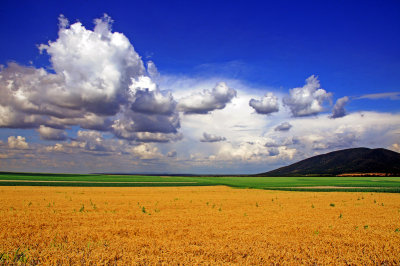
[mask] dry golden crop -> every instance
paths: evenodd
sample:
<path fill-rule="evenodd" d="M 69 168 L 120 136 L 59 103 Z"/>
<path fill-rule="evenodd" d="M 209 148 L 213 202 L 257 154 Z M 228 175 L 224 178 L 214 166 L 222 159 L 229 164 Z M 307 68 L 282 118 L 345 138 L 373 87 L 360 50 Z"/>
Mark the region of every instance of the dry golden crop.
<path fill-rule="evenodd" d="M 2 262 L 26 261 L 30 264 L 178 264 L 263 264 L 267 263 L 314 264 L 400 264 L 400 195 L 380 193 L 320 192 L 285 192 L 214 187 L 122 188 L 12 187 L 0 187 L 0 254 Z"/>

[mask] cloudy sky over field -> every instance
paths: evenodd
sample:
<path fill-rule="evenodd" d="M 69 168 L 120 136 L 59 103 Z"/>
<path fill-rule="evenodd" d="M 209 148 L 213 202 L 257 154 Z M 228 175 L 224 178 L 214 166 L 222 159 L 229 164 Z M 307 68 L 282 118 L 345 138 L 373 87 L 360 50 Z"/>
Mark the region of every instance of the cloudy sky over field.
<path fill-rule="evenodd" d="M 3 1 L 0 10 L 0 65 L 0 170 L 5 171 L 171 173 L 255 173 L 270 170 L 314 155 L 351 147 L 381 147 L 400 152 L 400 3 L 396 1 L 351 1 L 306 2 L 286 1 L 270 4 L 259 1 L 198 1 L 171 1 L 132 2 L 69 1 L 29 2 Z"/>

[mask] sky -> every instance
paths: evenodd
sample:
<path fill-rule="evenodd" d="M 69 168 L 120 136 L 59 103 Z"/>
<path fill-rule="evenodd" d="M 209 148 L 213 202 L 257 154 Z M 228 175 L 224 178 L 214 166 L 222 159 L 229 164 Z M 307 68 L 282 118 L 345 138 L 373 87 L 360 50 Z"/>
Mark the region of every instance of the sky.
<path fill-rule="evenodd" d="M 357 147 L 386 148 L 400 153 L 400 1 L 111 1 L 3 1 L 0 7 L 0 156 L 0 171 L 87 173 L 113 172 L 117 173 L 204 174 L 250 174 L 268 171 L 316 155 L 336 150 Z"/>

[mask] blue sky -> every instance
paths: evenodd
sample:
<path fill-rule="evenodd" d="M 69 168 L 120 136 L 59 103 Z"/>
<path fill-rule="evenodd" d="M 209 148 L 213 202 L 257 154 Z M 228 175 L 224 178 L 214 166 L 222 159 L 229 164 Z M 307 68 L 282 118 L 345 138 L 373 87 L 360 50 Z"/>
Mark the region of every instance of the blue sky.
<path fill-rule="evenodd" d="M 113 167 L 99 169 L 105 156 L 123 171 L 134 172 L 250 173 L 271 169 L 313 155 L 341 148 L 361 146 L 390 148 L 399 151 L 400 49 L 400 3 L 396 1 L 115 1 L 22 1 L 3 1 L 0 7 L 0 33 L 3 37 L 0 43 L 0 64 L 4 65 L 2 93 L 9 95 L 18 91 L 13 97 L 0 103 L 4 109 L 0 117 L 0 169 L 28 171 L 34 167 L 39 171 L 75 172 L 114 171 Z M 104 25 L 110 25 L 109 34 L 121 33 L 141 58 L 135 70 L 126 68 L 121 57 L 117 63 L 112 52 L 100 51 L 98 56 L 105 61 L 94 62 L 90 50 L 74 62 L 70 41 L 61 47 L 48 43 L 61 41 L 59 17 L 61 13 L 69 22 L 65 30 L 78 21 L 86 31 L 94 31 L 94 19 L 103 18 Z M 127 103 L 110 97 L 120 97 L 132 83 L 97 76 L 101 62 L 115 63 L 115 70 L 138 80 Z M 73 76 L 73 83 L 55 83 L 44 90 L 38 72 L 23 81 L 16 82 L 28 69 L 41 69 L 51 78 Z M 81 99 L 67 107 L 49 96 L 56 85 L 72 93 L 62 101 L 68 101 L 80 93 Z M 92 87 L 79 88 L 95 80 L 111 86 L 106 94 L 94 95 Z M 60 120 L 60 115 L 44 113 L 43 108 L 54 108 L 67 115 Z M 122 124 L 134 122 L 136 128 L 121 132 Z M 32 85 L 26 90 L 24 81 L 37 79 L 38 85 Z M 152 76 L 146 63 L 152 61 L 157 74 Z M 85 80 L 75 79 L 81 68 L 85 73 Z M 104 119 L 97 127 L 87 124 L 96 119 Z M 290 129 L 274 130 L 285 121 Z M 13 78 L 16 85 L 13 90 L 6 86 Z M 228 128 L 236 130 L 241 127 L 241 134 L 233 134 Z M 80 162 L 72 159 L 77 153 L 82 158 Z M 47 45 L 40 54 L 38 47 L 42 44 Z M 139 80 L 139 76 L 147 76 L 150 80 Z M 8 119 L 10 111 L 18 116 Z M 37 110 L 29 109 L 29 104 L 33 104 Z M 143 94 L 155 101 L 148 102 Z M 104 19 L 103 14 L 107 14 L 111 20 Z M 384 141 L 378 138 L 383 135 L 387 136 Z M 223 126 L 222 121 L 232 122 Z M 207 103 L 199 106 L 199 100 Z M 239 117 L 247 112 L 248 116 Z M 128 107 L 129 113 L 123 112 Z"/>
<path fill-rule="evenodd" d="M 397 1 L 332 1 L 328 2 L 308 1 L 282 1 L 271 3 L 264 1 L 136 1 L 116 2 L 112 5 L 107 1 L 66 1 L 62 4 L 52 1 L 37 3 L 29 0 L 22 4 L 14 1 L 3 1 L 1 9 L 0 30 L 8 39 L 2 42 L 0 60 L 3 64 L 11 60 L 27 64 L 30 60 L 41 65 L 48 64 L 47 59 L 39 56 L 35 45 L 57 38 L 57 17 L 62 13 L 72 22 L 78 20 L 90 27 L 94 18 L 100 17 L 105 12 L 116 21 L 112 30 L 124 33 L 131 41 L 138 52 L 144 57 L 150 56 L 161 71 L 186 74 L 198 74 L 198 67 L 203 64 L 225 64 L 236 61 L 242 63 L 244 70 L 232 70 L 221 74 L 242 78 L 251 82 L 289 88 L 297 85 L 298 81 L 311 74 L 316 74 L 327 81 L 325 87 L 334 89 L 339 93 L 344 93 L 351 89 L 355 94 L 374 93 L 382 91 L 397 91 L 400 78 L 398 74 L 400 53 L 400 23 L 399 19 L 400 5 Z"/>

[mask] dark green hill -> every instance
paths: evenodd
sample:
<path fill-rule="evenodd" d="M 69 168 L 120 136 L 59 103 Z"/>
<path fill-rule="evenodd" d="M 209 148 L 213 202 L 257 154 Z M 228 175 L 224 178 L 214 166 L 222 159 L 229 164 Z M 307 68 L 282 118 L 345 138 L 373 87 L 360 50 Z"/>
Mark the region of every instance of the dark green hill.
<path fill-rule="evenodd" d="M 362 148 L 351 148 L 353 149 L 348 149 L 336 151 L 325 154 L 312 157 L 293 164 L 288 166 L 264 173 L 258 174 L 260 176 L 287 176 L 328 175 L 355 174 L 359 173 L 363 174 L 374 173 L 382 173 L 392 175 L 400 175 L 400 153 L 381 148 L 376 149 Z"/>

